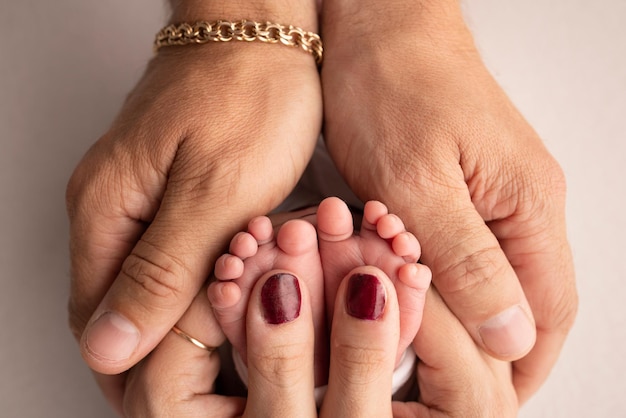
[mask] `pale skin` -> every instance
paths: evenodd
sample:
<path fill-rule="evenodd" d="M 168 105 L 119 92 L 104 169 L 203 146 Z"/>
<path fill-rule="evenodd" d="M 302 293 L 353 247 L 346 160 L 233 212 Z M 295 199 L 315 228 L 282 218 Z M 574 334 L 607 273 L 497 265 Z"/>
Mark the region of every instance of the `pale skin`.
<path fill-rule="evenodd" d="M 227 253 L 219 258 L 215 269 L 218 281 L 211 283 L 208 292 L 210 302 L 200 294 L 179 324 L 209 346 L 221 345 L 226 335 L 242 352 L 248 363 L 248 398 L 244 399 L 217 395 L 213 383 L 220 367 L 218 354 L 207 352 L 170 333 L 147 360 L 131 371 L 120 409 L 125 416 L 306 417 L 512 417 L 516 415 L 517 401 L 511 380 L 510 364 L 492 359 L 478 348 L 435 292 L 425 302 L 431 273 L 427 267 L 406 261 L 419 255 L 419 243 L 404 227 L 400 219 L 379 202 L 367 202 L 360 231 L 352 233 L 352 217 L 344 203 L 335 197 L 323 201 L 313 213 L 310 209 L 271 216 L 251 219 L 247 231 L 234 235 Z M 409 340 L 421 359 L 414 379 L 420 389 L 420 400 L 391 402 L 390 380 L 395 364 L 395 355 L 406 348 L 402 334 L 411 333 Z M 294 292 L 285 284 L 273 295 L 270 310 L 279 305 L 292 315 L 276 324 L 264 300 L 267 283 L 286 280 L 287 285 L 298 281 L 299 307 L 294 311 Z M 328 370 L 328 390 L 318 410 L 311 395 L 320 367 Z M 316 312 L 324 311 L 324 302 L 318 302 L 322 293 L 333 306 L 329 315 L 330 345 L 326 335 L 315 323 Z M 377 301 L 372 306 L 371 292 L 354 286 L 354 277 L 373 279 L 379 286 Z M 317 353 L 320 336 L 325 347 L 330 347 L 330 361 L 320 365 Z M 353 312 L 355 300 L 358 308 L 376 306 L 374 317 Z M 402 304 L 410 305 L 410 313 L 403 309 Z M 382 268 L 362 264 L 368 261 Z M 416 338 L 423 316 L 424 323 Z"/>
<path fill-rule="evenodd" d="M 400 313 L 394 285 L 384 272 L 372 266 L 363 266 L 353 269 L 339 284 L 332 325 L 329 387 L 320 409 L 316 410 L 313 394 L 314 324 L 310 294 L 303 280 L 299 281 L 302 298 L 299 316 L 281 325 L 269 324 L 264 320 L 264 308 L 259 295 L 268 279 L 281 270 L 271 270 L 261 275 L 253 286 L 248 302 L 246 322 L 247 328 L 249 387 L 247 399 L 215 394 L 215 379 L 220 368 L 220 357 L 198 348 L 173 333 L 168 333 L 163 341 L 147 359 L 131 370 L 122 398 L 121 412 L 124 416 L 141 417 L 297 417 L 412 418 L 456 417 L 461 418 L 516 417 L 518 408 L 517 398 L 511 380 L 511 368 L 509 363 L 493 359 L 480 349 L 434 290 L 427 295 L 421 327 L 413 346 L 421 360 L 414 378 L 420 389 L 420 400 L 407 402 L 391 400 L 390 382 L 400 331 Z M 347 283 L 354 274 L 376 275 L 384 287 L 386 295 L 384 311 L 376 321 L 358 319 L 347 313 L 344 307 Z M 181 325 L 190 329 L 207 345 L 221 345 L 225 337 L 205 298 L 200 295 L 181 320 Z"/>
<path fill-rule="evenodd" d="M 565 231 L 563 174 L 536 134 L 514 108 L 482 64 L 456 1 L 438 0 L 375 2 L 371 0 L 326 0 L 320 9 L 326 55 L 320 78 L 313 59 L 302 51 L 273 45 L 235 43 L 173 48 L 163 51 L 152 62 L 108 132 L 91 149 L 71 177 L 67 197 L 71 228 L 72 283 L 70 323 L 84 356 L 108 398 L 119 405 L 125 376 L 103 376 L 128 370 L 156 346 L 188 308 L 229 238 L 251 218 L 266 213 L 285 198 L 303 171 L 313 149 L 322 122 L 322 91 L 324 96 L 325 137 L 331 156 L 349 185 L 362 200 L 376 199 L 384 202 L 422 242 L 422 261 L 432 269 L 434 286 L 480 348 L 496 358 L 513 361 L 513 381 L 521 403 L 546 379 L 572 324 L 577 304 L 572 261 Z M 248 2 L 181 0 L 173 2 L 172 21 L 214 20 L 229 17 L 292 23 L 311 31 L 319 30 L 315 2 L 275 0 Z"/>
<path fill-rule="evenodd" d="M 249 222 L 247 231 L 236 234 L 230 243 L 229 252 L 218 258 L 215 269 L 216 280 L 209 285 L 208 296 L 219 324 L 229 340 L 246 361 L 246 311 L 251 291 L 259 277 L 272 268 L 290 271 L 303 281 L 310 293 L 315 335 L 315 385 L 320 386 L 327 384 L 328 360 L 328 336 L 334 314 L 334 303 L 341 279 L 356 266 L 373 265 L 381 269 L 395 286 L 400 312 L 400 333 L 396 357 L 397 361 L 414 339 L 419 327 L 425 294 L 431 279 L 430 269 L 416 262 L 420 256 L 420 246 L 415 236 L 407 231 L 399 217 L 389 213 L 383 202 L 371 201 L 366 203 L 359 230 L 354 231 L 352 215 L 347 205 L 335 196 L 321 202 L 319 206 L 298 211 L 254 218 Z"/>

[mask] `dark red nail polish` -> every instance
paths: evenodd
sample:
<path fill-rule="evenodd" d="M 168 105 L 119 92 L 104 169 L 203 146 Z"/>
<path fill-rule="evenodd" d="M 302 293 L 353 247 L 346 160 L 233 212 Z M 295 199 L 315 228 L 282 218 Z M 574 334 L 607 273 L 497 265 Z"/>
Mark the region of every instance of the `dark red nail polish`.
<path fill-rule="evenodd" d="M 384 287 L 378 278 L 372 275 L 366 274 L 355 274 L 349 280 L 346 296 L 346 304 L 347 312 L 352 316 L 360 319 L 369 320 L 376 320 L 382 316 L 384 310 L 386 299 Z"/>
<path fill-rule="evenodd" d="M 267 323 L 272 324 L 281 324 L 289 322 L 297 318 L 300 314 L 301 302 L 301 294 L 298 280 L 295 276 L 285 273 L 280 273 L 270 277 L 263 286 L 261 292 L 261 302 L 263 309 L 264 317 Z"/>

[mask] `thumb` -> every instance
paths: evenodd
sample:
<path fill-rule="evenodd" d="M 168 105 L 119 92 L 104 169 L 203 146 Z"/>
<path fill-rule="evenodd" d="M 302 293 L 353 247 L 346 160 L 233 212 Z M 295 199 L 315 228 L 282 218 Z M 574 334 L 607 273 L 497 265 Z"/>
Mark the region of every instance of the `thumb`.
<path fill-rule="evenodd" d="M 366 266 L 356 268 L 350 272 L 340 285 L 336 300 L 331 338 L 331 359 L 328 389 L 321 408 L 321 417 L 391 417 L 392 380 L 399 337 L 399 311 L 396 294 L 393 285 L 387 276 L 378 268 Z"/>
<path fill-rule="evenodd" d="M 317 416 L 314 394 L 313 356 L 314 338 L 312 314 L 308 290 L 297 277 L 289 273 L 274 271 L 266 274 L 258 281 L 253 290 L 248 307 L 247 326 L 248 399 L 244 416 L 261 417 L 308 417 L 312 418 Z"/>
<path fill-rule="evenodd" d="M 191 199 L 187 192 L 194 186 L 181 181 L 170 181 L 167 192 L 154 219 L 122 264 L 117 276 L 88 322 L 80 342 L 82 354 L 89 366 L 97 372 L 108 374 L 120 373 L 134 365 L 156 346 L 186 310 L 208 276 L 215 257 L 220 252 L 222 244 L 250 217 L 251 205 L 232 205 L 246 208 L 237 212 L 232 207 L 228 212 L 216 197 L 222 195 L 224 185 L 220 186 L 206 180 L 201 194 L 196 192 Z M 232 198 L 245 198 L 239 195 Z"/>
<path fill-rule="evenodd" d="M 533 347 L 536 337 L 535 325 L 531 310 L 519 280 L 497 239 L 477 211 L 468 195 L 458 192 L 441 193 L 425 192 L 422 199 L 430 203 L 413 209 L 413 213 L 402 214 L 409 230 L 419 231 L 423 250 L 422 260 L 433 271 L 433 283 L 451 310 L 460 320 L 477 343 L 491 355 L 502 360 L 514 360 L 524 356 Z M 448 208 L 444 212 L 435 208 Z"/>

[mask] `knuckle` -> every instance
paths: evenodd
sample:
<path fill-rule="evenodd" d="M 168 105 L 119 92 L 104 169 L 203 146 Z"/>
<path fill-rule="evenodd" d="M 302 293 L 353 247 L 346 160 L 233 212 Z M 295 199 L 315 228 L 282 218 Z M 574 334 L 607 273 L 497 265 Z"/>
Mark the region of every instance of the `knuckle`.
<path fill-rule="evenodd" d="M 506 418 L 508 417 L 513 418 L 517 416 L 519 407 L 516 393 L 512 388 L 503 391 L 500 385 L 494 385 L 490 395 L 491 402 L 482 402 L 483 409 L 481 417 Z"/>
<path fill-rule="evenodd" d="M 512 418 L 517 416 L 519 407 L 516 393 L 513 385 L 503 385 L 501 380 L 502 376 L 498 377 L 498 372 L 491 368 L 490 376 L 485 376 L 486 381 L 481 385 L 476 385 L 475 379 L 470 375 L 465 374 L 456 377 L 465 383 L 463 384 L 471 389 L 463 392 L 463 396 L 455 409 L 457 411 L 451 416 L 478 418 Z M 480 374 L 483 370 L 475 370 Z"/>
<path fill-rule="evenodd" d="M 552 300 L 547 301 L 549 305 L 545 311 L 545 321 L 538 321 L 537 325 L 538 329 L 550 333 L 555 332 L 567 335 L 573 326 L 578 312 L 579 300 L 577 292 L 573 283 L 565 291 L 561 290 Z"/>
<path fill-rule="evenodd" d="M 542 217 L 553 214 L 556 208 L 560 209 L 562 205 L 564 205 L 567 187 L 566 182 L 566 178 L 562 168 L 550 155 L 547 158 L 533 167 L 526 168 L 525 173 L 521 173 L 518 177 L 522 182 L 523 187 L 519 197 L 520 209 L 524 209 L 529 215 L 531 220 L 534 217 Z"/>
<path fill-rule="evenodd" d="M 306 352 L 306 348 L 301 344 L 296 343 L 278 345 L 263 348 L 262 352 L 249 351 L 249 366 L 253 367 L 266 383 L 281 387 L 287 387 L 293 383 L 302 373 L 302 365 L 303 361 L 302 354 Z"/>
<path fill-rule="evenodd" d="M 434 277 L 437 287 L 439 291 L 446 294 L 465 293 L 477 291 L 484 287 L 488 286 L 492 279 L 502 276 L 505 272 L 506 266 L 501 263 L 501 248 L 492 246 L 483 248 L 460 257 L 450 264 L 435 272 Z"/>
<path fill-rule="evenodd" d="M 347 384 L 354 386 L 365 386 L 377 380 L 388 365 L 388 352 L 383 349 L 379 349 L 371 347 L 365 347 L 348 344 L 337 344 L 333 349 L 332 356 L 338 367 L 341 371 L 340 377 Z"/>
<path fill-rule="evenodd" d="M 67 183 L 65 192 L 66 204 L 68 209 L 68 213 L 72 214 L 72 210 L 80 205 L 81 201 L 86 190 L 92 188 L 92 183 L 96 182 L 102 177 L 101 173 L 104 169 L 101 159 L 97 156 L 106 153 L 103 144 L 108 141 L 106 135 L 99 139 L 92 145 L 75 168 Z"/>
<path fill-rule="evenodd" d="M 139 289 L 141 293 L 146 293 L 162 301 L 168 306 L 175 306 L 182 296 L 187 293 L 187 270 L 182 261 L 142 239 L 138 244 L 134 252 L 129 255 L 122 265 L 120 275 L 127 279 Z"/>
<path fill-rule="evenodd" d="M 557 194 L 558 196 L 562 196 L 565 194 L 567 187 L 566 177 L 564 172 L 561 166 L 554 160 L 550 163 L 546 169 L 546 177 L 548 180 L 547 186 L 550 192 Z"/>
<path fill-rule="evenodd" d="M 66 203 L 66 211 L 71 222 L 76 221 L 80 218 L 88 220 L 91 214 L 95 212 L 102 212 L 111 205 L 117 197 L 114 192 L 119 183 L 114 177 L 114 172 L 110 169 L 103 169 L 92 167 L 90 172 L 79 167 L 74 173 L 70 179 L 66 188 L 65 205 Z"/>
<path fill-rule="evenodd" d="M 88 174 L 84 168 L 84 164 L 80 163 L 71 176 L 67 184 L 65 192 L 65 198 L 66 210 L 70 220 L 76 218 L 78 212 L 82 202 L 85 184 Z"/>
<path fill-rule="evenodd" d="M 172 416 L 163 412 L 175 408 L 179 406 L 182 400 L 175 396 L 171 393 L 171 389 L 167 392 L 159 387 L 155 388 L 142 376 L 137 375 L 145 371 L 141 369 L 131 369 L 126 386 L 126 392 L 132 394 L 132 396 L 124 396 L 122 402 L 122 406 L 125 416 L 138 418 L 143 417 L 150 417 L 154 418 Z M 178 384 L 173 387 L 178 390 Z"/>
<path fill-rule="evenodd" d="M 468 411 L 474 411 L 463 416 L 482 418 L 490 417 L 495 418 L 513 418 L 517 416 L 517 401 L 514 393 L 503 393 L 499 390 L 502 388 L 498 385 L 495 389 L 485 394 L 470 405 L 469 406 Z"/>

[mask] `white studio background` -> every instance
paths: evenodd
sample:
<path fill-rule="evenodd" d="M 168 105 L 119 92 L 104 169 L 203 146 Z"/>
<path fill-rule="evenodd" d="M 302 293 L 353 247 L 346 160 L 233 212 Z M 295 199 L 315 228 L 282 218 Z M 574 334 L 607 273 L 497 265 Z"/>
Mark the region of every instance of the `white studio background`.
<path fill-rule="evenodd" d="M 150 57 L 152 37 L 165 21 L 164 0 L 110 0 L 105 2 L 78 0 L 0 0 L 0 321 L 0 417 L 33 418 L 113 417 L 82 361 L 66 324 L 66 304 L 69 290 L 68 229 L 64 206 L 64 190 L 68 177 L 84 152 L 107 128 Z M 626 29 L 626 2 L 619 0 L 584 1 L 576 0 L 531 0 L 524 2 L 508 0 L 465 0 L 466 15 L 488 66 L 561 163 L 569 180 L 568 221 L 577 270 L 580 299 L 579 316 L 555 370 L 541 391 L 523 408 L 520 417 L 626 417 L 626 405 L 622 399 L 626 389 L 626 264 L 624 260 L 626 221 Z"/>

